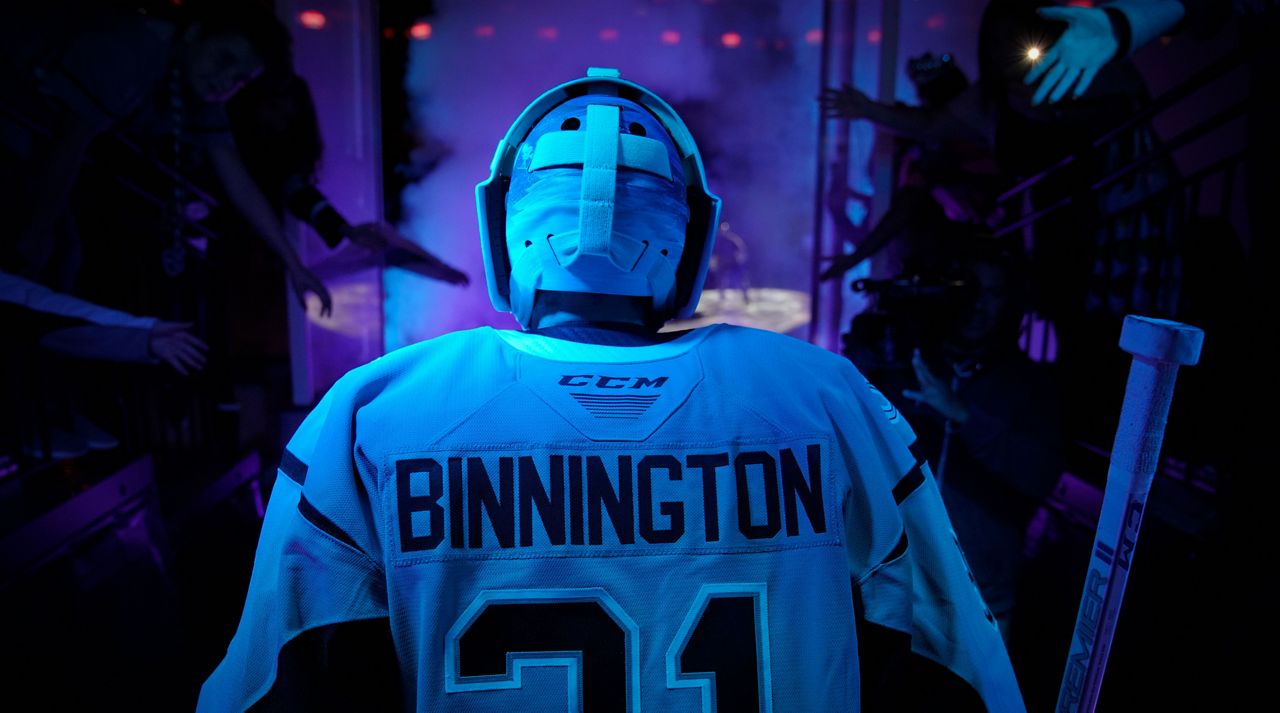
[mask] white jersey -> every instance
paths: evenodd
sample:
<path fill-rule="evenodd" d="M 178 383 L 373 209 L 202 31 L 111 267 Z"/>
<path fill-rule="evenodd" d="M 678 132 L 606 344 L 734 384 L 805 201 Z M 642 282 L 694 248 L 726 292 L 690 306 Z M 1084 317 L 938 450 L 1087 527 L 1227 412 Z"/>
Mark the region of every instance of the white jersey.
<path fill-rule="evenodd" d="M 405 698 L 420 711 L 857 711 L 860 689 L 854 600 L 868 621 L 911 634 L 913 650 L 947 667 L 970 684 L 992 712 L 1024 710 L 1007 655 L 964 564 L 928 469 L 910 453 L 911 429 L 847 361 L 801 341 L 758 330 L 716 325 L 647 347 L 602 346 L 484 328 L 449 335 L 398 350 L 342 377 L 307 418 L 288 446 L 267 512 L 242 621 L 224 660 L 202 688 L 200 711 L 244 710 L 268 694 L 277 680 L 277 658 L 286 643 L 316 628 L 360 620 L 389 619 Z"/>

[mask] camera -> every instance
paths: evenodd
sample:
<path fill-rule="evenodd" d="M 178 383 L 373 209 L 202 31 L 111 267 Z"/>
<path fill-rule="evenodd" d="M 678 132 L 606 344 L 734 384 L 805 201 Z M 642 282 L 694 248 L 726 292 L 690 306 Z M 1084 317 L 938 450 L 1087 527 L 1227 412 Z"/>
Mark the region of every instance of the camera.
<path fill-rule="evenodd" d="M 976 301 L 980 286 L 960 269 L 932 272 L 912 271 L 889 279 L 865 279 L 854 281 L 852 291 L 874 297 L 874 306 L 852 318 L 849 330 L 842 335 L 842 353 L 874 382 L 877 374 L 909 370 L 913 351 L 919 348 L 924 355 L 938 355 L 955 325 L 961 323 Z"/>

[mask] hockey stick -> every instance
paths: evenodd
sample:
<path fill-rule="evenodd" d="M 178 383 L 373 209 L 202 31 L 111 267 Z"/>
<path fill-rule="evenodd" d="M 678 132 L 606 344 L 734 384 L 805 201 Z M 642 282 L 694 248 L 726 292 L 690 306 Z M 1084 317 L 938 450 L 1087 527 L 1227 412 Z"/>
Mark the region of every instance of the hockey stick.
<path fill-rule="evenodd" d="M 1125 320 L 1119 346 L 1134 356 L 1128 380 L 1113 449 L 1102 508 L 1092 554 L 1056 710 L 1060 713 L 1092 713 L 1095 707 L 1118 616 L 1143 512 L 1157 465 L 1178 367 L 1197 363 L 1204 337 L 1202 330 L 1181 323 L 1129 315 Z"/>

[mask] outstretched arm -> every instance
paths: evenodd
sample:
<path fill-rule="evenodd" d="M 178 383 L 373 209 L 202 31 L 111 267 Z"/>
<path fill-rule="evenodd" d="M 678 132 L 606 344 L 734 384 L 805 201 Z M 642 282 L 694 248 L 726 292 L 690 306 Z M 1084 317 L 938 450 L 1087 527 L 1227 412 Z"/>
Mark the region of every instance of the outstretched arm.
<path fill-rule="evenodd" d="M 826 88 L 819 98 L 826 118 L 865 119 L 895 134 L 916 140 L 932 143 L 953 139 L 970 139 L 981 138 L 973 128 L 945 108 L 933 109 L 896 104 L 889 104 L 873 100 L 862 92 L 848 85 L 838 88 Z"/>
<path fill-rule="evenodd" d="M 321 300 L 323 314 L 328 315 L 332 308 L 332 300 L 327 289 L 318 277 L 304 266 L 293 247 L 286 240 L 279 222 L 265 197 L 252 179 L 234 145 L 215 144 L 208 147 L 210 160 L 230 199 L 250 225 L 284 261 L 291 285 L 299 301 L 305 309 L 305 292 L 314 292 Z"/>
<path fill-rule="evenodd" d="M 827 280 L 836 278 L 882 250 L 918 217 L 919 201 L 914 198 L 919 193 L 919 189 L 900 190 L 888 210 L 880 220 L 857 246 L 854 252 L 838 256 L 832 262 L 819 276 L 819 280 Z"/>
<path fill-rule="evenodd" d="M 378 221 L 350 227 L 346 235 L 353 242 L 373 251 L 384 251 L 387 266 L 404 269 L 430 279 L 441 281 L 456 285 L 469 285 L 469 279 L 467 274 L 453 267 L 400 233 L 392 226 Z"/>
<path fill-rule="evenodd" d="M 469 277 L 404 236 L 391 225 L 377 221 L 352 226 L 316 187 L 302 176 L 294 176 L 286 182 L 286 206 L 295 217 L 311 225 L 330 248 L 336 248 L 344 239 L 373 253 L 384 255 L 387 266 L 402 268 L 432 279 L 459 285 L 469 285 Z"/>

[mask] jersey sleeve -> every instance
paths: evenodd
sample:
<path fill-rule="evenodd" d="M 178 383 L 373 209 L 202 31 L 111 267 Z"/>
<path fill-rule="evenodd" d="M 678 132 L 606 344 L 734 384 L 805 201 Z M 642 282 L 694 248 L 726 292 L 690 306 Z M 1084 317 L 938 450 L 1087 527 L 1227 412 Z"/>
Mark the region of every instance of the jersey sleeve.
<path fill-rule="evenodd" d="M 198 711 L 243 711 L 267 698 L 280 699 L 279 689 L 308 683 L 282 680 L 281 670 L 298 670 L 287 663 L 284 654 L 291 642 L 314 640 L 313 633 L 342 625 L 388 617 L 386 582 L 366 481 L 353 439 L 353 425 L 358 391 L 350 375 L 339 381 L 306 418 L 286 447 L 266 512 L 241 621 L 224 658 L 201 689 Z"/>
<path fill-rule="evenodd" d="M 893 512 L 898 528 L 898 539 L 873 541 L 868 568 L 851 570 L 865 621 L 910 635 L 912 652 L 943 666 L 968 683 L 989 711 L 1026 711 L 1001 635 L 975 584 L 954 534 L 927 461 L 917 453 L 915 432 L 894 405 L 851 366 L 845 376 L 854 395 L 855 417 L 867 424 L 858 448 L 867 452 L 854 463 L 868 498 L 868 508 Z"/>

